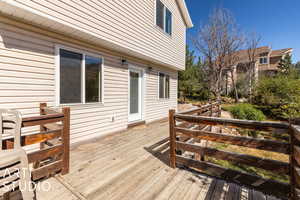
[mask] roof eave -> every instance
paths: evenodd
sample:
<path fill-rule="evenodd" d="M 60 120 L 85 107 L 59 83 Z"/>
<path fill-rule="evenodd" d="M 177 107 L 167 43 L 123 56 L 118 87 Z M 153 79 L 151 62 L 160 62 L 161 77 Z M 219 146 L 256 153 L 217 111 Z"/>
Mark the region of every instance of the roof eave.
<path fill-rule="evenodd" d="M 187 28 L 192 28 L 194 26 L 188 11 L 186 4 L 184 0 L 176 0 L 176 2 L 177 2 L 180 9 L 185 22 Z"/>
<path fill-rule="evenodd" d="M 17 2 L 10 0 L 0 0 L 0 16 L 6 16 L 18 20 L 22 22 L 29 22 L 29 24 L 37 26 L 42 29 L 45 29 L 52 32 L 76 39 L 80 39 L 81 41 L 85 41 L 91 44 L 99 46 L 127 57 L 137 58 L 142 60 L 169 68 L 175 70 L 181 70 L 182 68 L 171 63 L 167 63 L 158 59 L 144 54 L 138 51 L 130 49 L 117 43 L 109 41 L 102 37 L 100 37 L 94 33 L 86 29 L 79 28 L 79 27 L 65 22 L 34 9 L 28 7 Z"/>

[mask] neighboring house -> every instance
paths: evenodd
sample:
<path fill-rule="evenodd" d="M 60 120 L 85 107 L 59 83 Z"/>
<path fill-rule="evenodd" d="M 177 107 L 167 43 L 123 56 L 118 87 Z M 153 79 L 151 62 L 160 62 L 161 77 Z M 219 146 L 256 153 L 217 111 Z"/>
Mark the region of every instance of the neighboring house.
<path fill-rule="evenodd" d="M 277 73 L 279 69 L 278 66 L 281 60 L 287 55 L 291 55 L 293 48 L 288 48 L 284 49 L 274 50 L 267 46 L 263 46 L 251 51 L 247 50 L 242 50 L 235 53 L 237 60 L 236 64 L 233 69 L 233 76 L 236 81 L 243 74 L 252 70 L 252 73 L 255 80 L 257 80 L 260 76 L 265 75 L 270 76 L 268 75 L 273 75 Z M 232 80 L 230 72 L 225 72 L 226 74 L 225 80 L 226 82 L 224 90 L 226 90 L 226 94 L 228 94 L 232 87 Z M 250 59 L 253 60 L 253 57 L 255 62 L 253 69 L 249 69 L 249 65 L 248 64 Z M 254 57 L 252 55 L 249 59 L 249 54 L 251 55 L 251 52 L 254 52 Z M 249 76 L 250 72 L 246 75 Z M 242 77 L 245 78 L 250 78 L 248 77 Z"/>
<path fill-rule="evenodd" d="M 147 123 L 167 117 L 169 108 L 177 108 L 177 93 L 178 71 L 185 69 L 186 29 L 193 26 L 185 2 L 181 0 L 129 0 L 125 1 L 75 0 L 66 1 L 50 0 L 0 0 L 0 107 L 19 109 L 24 116 L 39 114 L 39 102 L 46 102 L 51 106 L 62 106 L 66 105 L 71 107 L 71 143 L 113 132 L 126 129 L 128 124 L 145 121 Z"/>

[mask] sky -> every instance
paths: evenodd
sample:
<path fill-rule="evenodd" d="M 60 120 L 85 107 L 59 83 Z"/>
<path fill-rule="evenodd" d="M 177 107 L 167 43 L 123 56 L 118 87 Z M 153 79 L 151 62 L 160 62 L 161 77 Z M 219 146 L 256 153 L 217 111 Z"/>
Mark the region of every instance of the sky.
<path fill-rule="evenodd" d="M 213 9 L 217 7 L 223 7 L 230 10 L 235 18 L 238 25 L 244 32 L 256 32 L 261 38 L 260 46 L 270 46 L 274 49 L 289 48 L 293 48 L 293 62 L 300 61 L 300 0 L 185 0 L 190 13 L 194 25 L 195 26 L 187 31 L 187 38 L 188 38 L 195 34 L 199 30 L 199 26 L 206 24 L 209 16 Z M 187 39 L 188 45 L 192 46 L 191 40 Z"/>

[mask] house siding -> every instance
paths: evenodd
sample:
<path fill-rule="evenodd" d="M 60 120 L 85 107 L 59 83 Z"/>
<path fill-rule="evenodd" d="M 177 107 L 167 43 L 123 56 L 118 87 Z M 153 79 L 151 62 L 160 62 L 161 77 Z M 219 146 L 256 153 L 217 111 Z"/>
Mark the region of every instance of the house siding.
<path fill-rule="evenodd" d="M 277 68 L 278 70 L 278 66 L 280 62 L 283 57 L 284 56 L 276 56 L 274 57 L 270 57 L 270 66 L 272 69 L 276 69 Z"/>
<path fill-rule="evenodd" d="M 36 10 L 53 18 L 82 29 L 87 30 L 96 35 L 100 38 L 107 41 L 121 46 L 127 48 L 132 51 L 141 53 L 147 57 L 158 60 L 168 65 L 176 67 L 178 69 L 184 69 L 185 61 L 186 27 L 177 4 L 174 0 L 162 0 L 165 6 L 172 12 L 173 18 L 173 26 L 172 37 L 155 25 L 155 0 L 131 0 L 113 1 L 83 0 L 79 1 L 71 0 L 67 1 L 53 0 L 14 0 L 17 4 Z M 60 27 L 53 26 L 48 28 L 60 31 Z"/>
<path fill-rule="evenodd" d="M 39 111 L 39 102 L 46 102 L 50 106 L 55 106 L 56 93 L 55 80 L 55 48 L 56 44 L 62 45 L 102 55 L 104 59 L 104 103 L 71 105 L 71 141 L 72 143 L 106 134 L 127 128 L 128 120 L 128 65 L 121 65 L 121 59 L 122 55 L 116 53 L 99 47 L 88 45 L 83 42 L 77 41 L 71 42 L 71 39 L 66 38 L 55 33 L 50 32 L 4 18 L 0 17 L 0 108 L 9 108 L 21 110 L 23 116 L 30 116 L 37 115 Z M 173 70 L 134 58 L 129 58 L 128 62 L 134 65 L 145 69 L 145 105 L 144 118 L 147 123 L 167 116 L 169 108 L 176 108 L 177 102 L 177 71 Z M 169 74 L 171 78 L 170 93 L 170 99 L 161 101 L 158 97 L 158 71 Z M 27 129 L 22 133 L 26 133 L 33 129 Z M 154 69 L 148 70 L 149 64 Z M 112 116 L 115 116 L 115 121 L 111 120 Z"/>

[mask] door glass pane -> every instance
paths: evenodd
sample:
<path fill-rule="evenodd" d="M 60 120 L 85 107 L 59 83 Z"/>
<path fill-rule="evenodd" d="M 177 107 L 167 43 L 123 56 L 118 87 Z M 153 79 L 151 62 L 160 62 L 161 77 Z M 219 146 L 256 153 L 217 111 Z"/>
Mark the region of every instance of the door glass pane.
<path fill-rule="evenodd" d="M 130 71 L 130 114 L 132 114 L 139 113 L 139 73 Z"/>
<path fill-rule="evenodd" d="M 159 98 L 165 98 L 165 90 L 164 92 L 165 88 L 165 84 L 164 79 L 165 75 L 161 73 L 159 75 Z"/>
<path fill-rule="evenodd" d="M 60 103 L 81 103 L 81 72 L 82 58 L 82 54 L 80 54 L 65 50 L 61 49 L 60 52 Z"/>
<path fill-rule="evenodd" d="M 99 102 L 101 98 L 100 90 L 101 86 L 101 68 L 102 60 L 99 58 L 92 57 L 90 56 L 86 56 L 85 62 L 86 68 L 85 67 L 86 77 L 86 102 Z"/>

